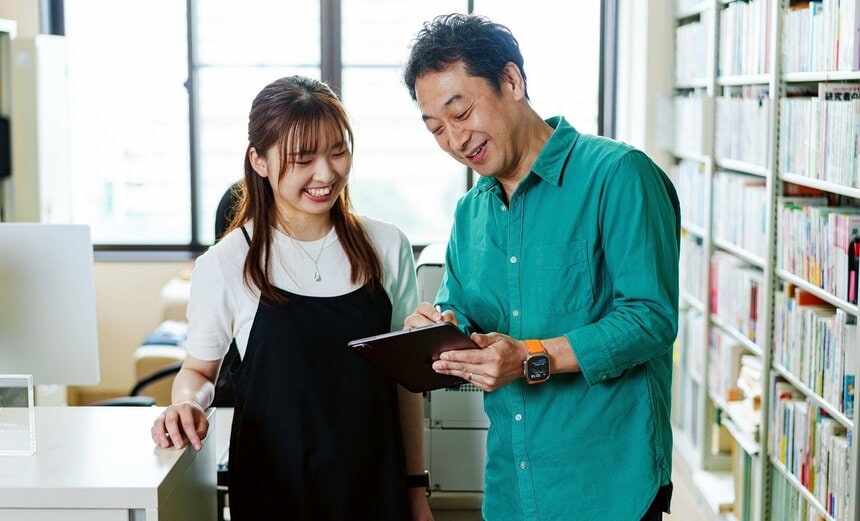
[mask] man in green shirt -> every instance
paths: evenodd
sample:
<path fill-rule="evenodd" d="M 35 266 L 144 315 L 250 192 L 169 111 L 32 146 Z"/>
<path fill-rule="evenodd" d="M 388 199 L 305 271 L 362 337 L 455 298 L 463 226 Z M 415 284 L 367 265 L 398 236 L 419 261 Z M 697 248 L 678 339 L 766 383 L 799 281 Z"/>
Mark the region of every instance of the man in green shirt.
<path fill-rule="evenodd" d="M 415 327 L 442 320 L 454 322 L 482 348 L 445 353 L 433 366 L 437 372 L 460 376 L 485 391 L 485 409 L 492 423 L 488 432 L 483 515 L 488 520 L 572 520 L 630 521 L 660 519 L 670 505 L 672 433 L 669 423 L 673 341 L 677 330 L 679 222 L 678 196 L 666 175 L 643 153 L 627 145 L 600 137 L 580 134 L 560 116 L 544 121 L 529 105 L 522 54 L 510 30 L 479 16 L 453 15 L 437 17 L 419 32 L 406 67 L 405 82 L 426 126 L 445 152 L 483 177 L 458 203 L 446 256 L 446 269 L 436 307 L 423 302 L 405 324 Z"/>

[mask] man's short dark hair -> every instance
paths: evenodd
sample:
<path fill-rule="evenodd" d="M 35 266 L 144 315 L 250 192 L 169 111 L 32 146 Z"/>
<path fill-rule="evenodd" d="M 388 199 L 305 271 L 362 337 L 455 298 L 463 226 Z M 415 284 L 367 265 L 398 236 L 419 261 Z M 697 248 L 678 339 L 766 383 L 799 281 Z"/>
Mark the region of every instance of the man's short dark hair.
<path fill-rule="evenodd" d="M 481 16 L 454 13 L 435 17 L 431 22 L 426 22 L 414 41 L 404 73 L 405 82 L 413 101 L 417 101 L 415 88 L 416 78 L 428 71 L 440 72 L 459 61 L 463 62 L 467 72 L 472 76 L 485 78 L 497 93 L 501 92 L 501 81 L 504 69 L 508 62 L 516 64 L 525 82 L 526 76 L 523 66 L 523 58 L 517 41 L 508 28 Z"/>

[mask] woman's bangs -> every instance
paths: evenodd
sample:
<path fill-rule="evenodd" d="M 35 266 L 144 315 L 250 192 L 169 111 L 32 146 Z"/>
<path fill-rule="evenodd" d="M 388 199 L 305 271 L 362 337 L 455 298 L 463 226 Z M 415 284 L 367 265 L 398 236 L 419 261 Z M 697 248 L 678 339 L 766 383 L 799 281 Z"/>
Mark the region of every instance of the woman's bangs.
<path fill-rule="evenodd" d="M 305 154 L 312 154 L 321 150 L 323 146 L 328 147 L 335 143 L 343 143 L 351 149 L 351 143 L 348 135 L 348 131 L 334 115 L 323 113 L 311 117 L 294 119 L 282 145 L 282 155 L 287 158 L 287 162 L 292 163 L 299 156 Z"/>

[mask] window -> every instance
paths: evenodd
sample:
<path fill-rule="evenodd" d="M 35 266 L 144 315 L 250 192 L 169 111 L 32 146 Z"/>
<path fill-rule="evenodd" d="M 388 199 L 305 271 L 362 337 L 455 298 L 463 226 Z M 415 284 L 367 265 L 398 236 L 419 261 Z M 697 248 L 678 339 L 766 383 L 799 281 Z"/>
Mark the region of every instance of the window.
<path fill-rule="evenodd" d="M 197 54 L 191 58 L 191 68 L 197 103 L 195 119 L 197 132 L 196 151 L 199 193 L 197 201 L 200 243 L 209 244 L 214 241 L 214 224 L 217 205 L 225 191 L 244 175 L 244 156 L 247 145 L 248 114 L 254 97 L 266 85 L 277 78 L 297 74 L 320 79 L 321 72 L 320 31 L 320 4 L 313 2 L 286 2 L 282 0 L 258 0 L 240 3 L 233 0 L 201 0 L 192 2 L 192 41 Z"/>
<path fill-rule="evenodd" d="M 562 115 L 581 132 L 595 134 L 598 129 L 598 76 L 600 53 L 600 1 L 536 2 L 528 9 L 523 9 L 522 0 L 474 0 L 475 12 L 507 26 L 518 40 L 523 56 L 530 100 L 536 111 L 544 117 Z"/>
<path fill-rule="evenodd" d="M 94 243 L 191 244 L 191 229 L 189 167 L 190 161 L 188 95 L 183 85 L 187 77 L 185 4 L 174 0 L 66 0 L 69 76 L 70 159 L 73 182 L 73 214 L 75 222 L 90 224 Z"/>
<path fill-rule="evenodd" d="M 510 27 L 521 43 L 532 102 L 542 116 L 564 114 L 581 132 L 597 131 L 600 1 L 535 0 L 527 11 L 516 0 L 322 0 L 318 2 L 199 0 L 64 0 L 69 54 L 70 108 L 75 221 L 92 225 L 94 243 L 120 248 L 200 249 L 214 240 L 214 210 L 225 189 L 242 177 L 248 112 L 254 95 L 271 80 L 294 73 L 334 81 L 354 122 L 356 142 L 350 190 L 359 213 L 397 224 L 416 245 L 447 239 L 456 200 L 469 188 L 471 173 L 440 151 L 420 120 L 420 114 L 403 85 L 401 72 L 412 39 L 424 22 L 441 13 L 472 10 Z M 339 52 L 327 53 L 323 42 L 341 42 Z"/>

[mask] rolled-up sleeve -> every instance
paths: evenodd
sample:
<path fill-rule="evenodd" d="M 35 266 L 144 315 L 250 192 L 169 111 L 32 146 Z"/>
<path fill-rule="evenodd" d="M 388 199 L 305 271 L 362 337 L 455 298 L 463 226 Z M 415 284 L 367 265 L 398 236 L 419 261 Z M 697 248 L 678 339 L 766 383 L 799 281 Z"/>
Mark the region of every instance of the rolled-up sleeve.
<path fill-rule="evenodd" d="M 635 149 L 623 155 L 618 161 L 612 173 L 606 177 L 598 210 L 601 246 L 604 252 L 608 279 L 613 287 L 612 309 L 597 322 L 572 330 L 566 334 L 585 378 L 590 386 L 618 376 L 624 371 L 665 353 L 671 346 L 677 332 L 678 310 L 678 267 L 680 219 L 676 193 L 668 179 L 649 158 Z"/>

